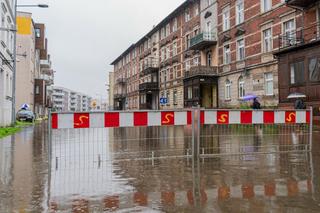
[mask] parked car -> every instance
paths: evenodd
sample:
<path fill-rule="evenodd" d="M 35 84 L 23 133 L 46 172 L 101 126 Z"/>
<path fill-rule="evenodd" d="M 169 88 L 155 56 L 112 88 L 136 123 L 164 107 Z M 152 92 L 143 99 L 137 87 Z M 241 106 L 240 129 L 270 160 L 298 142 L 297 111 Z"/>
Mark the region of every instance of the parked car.
<path fill-rule="evenodd" d="M 22 109 L 18 111 L 17 114 L 16 119 L 19 121 L 26 121 L 33 122 L 35 120 L 35 116 L 33 112 L 30 110 L 24 109 Z"/>

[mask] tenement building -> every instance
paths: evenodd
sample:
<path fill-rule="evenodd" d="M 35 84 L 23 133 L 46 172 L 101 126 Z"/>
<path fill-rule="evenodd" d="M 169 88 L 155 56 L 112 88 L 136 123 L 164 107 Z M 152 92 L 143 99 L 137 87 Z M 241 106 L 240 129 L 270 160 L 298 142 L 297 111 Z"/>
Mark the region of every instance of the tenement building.
<path fill-rule="evenodd" d="M 318 35 L 318 27 L 312 38 L 306 33 L 302 34 L 308 38 L 300 39 L 297 33 L 287 41 L 281 35 L 287 37 L 296 31 L 302 29 L 302 23 L 316 25 L 320 13 L 315 1 L 280 0 L 187 0 L 176 9 L 137 42 L 131 46 L 113 62 L 114 68 L 114 108 L 119 110 L 128 109 L 170 109 L 188 107 L 199 105 L 206 108 L 235 108 L 245 104 L 241 99 L 248 94 L 254 94 L 258 96 L 263 107 L 274 107 L 283 103 L 289 103 L 286 97 L 289 92 L 296 91 L 305 92 L 307 88 L 313 88 L 316 92 L 315 81 L 301 85 L 298 80 L 288 86 L 289 73 L 291 68 L 284 72 L 281 58 L 278 65 L 278 58 L 282 57 L 287 60 L 288 50 L 283 48 L 289 45 L 291 49 L 291 55 L 299 48 L 309 40 L 314 42 Z M 315 92 L 307 95 L 314 97 L 310 102 L 317 100 Z M 278 82 L 278 73 L 284 78 Z M 306 60 L 304 70 L 308 68 Z M 298 73 L 293 77 L 298 79 Z M 302 52 L 297 55 L 306 55 Z M 298 69 L 298 65 L 293 69 Z M 314 32 L 313 28 L 309 31 Z"/>
<path fill-rule="evenodd" d="M 279 42 L 278 50 L 274 52 L 278 60 L 279 70 L 279 95 L 280 107 L 291 107 L 294 100 L 287 99 L 288 95 L 291 93 L 297 92 L 305 94 L 307 106 L 313 106 L 314 110 L 314 115 L 319 122 L 320 115 L 320 50 L 320 27 L 319 23 L 320 19 L 320 0 L 287 0 L 286 2 L 288 7 L 292 8 L 287 21 L 283 25 L 283 30 L 278 33 Z"/>

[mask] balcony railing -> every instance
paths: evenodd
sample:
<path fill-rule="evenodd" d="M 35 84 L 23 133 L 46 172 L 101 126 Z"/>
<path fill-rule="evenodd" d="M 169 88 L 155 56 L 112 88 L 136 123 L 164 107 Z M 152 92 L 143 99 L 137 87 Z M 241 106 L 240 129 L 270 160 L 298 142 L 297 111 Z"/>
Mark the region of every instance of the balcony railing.
<path fill-rule="evenodd" d="M 185 72 L 185 79 L 188 78 L 199 76 L 217 76 L 218 74 L 218 69 L 215 65 L 214 67 L 208 66 L 193 66 L 195 67 L 191 67 L 190 70 Z"/>
<path fill-rule="evenodd" d="M 148 61 L 147 59 L 147 62 L 143 64 L 142 69 L 140 73 L 140 76 L 144 76 L 158 71 L 159 69 L 159 62 L 157 60 L 153 59 L 149 59 Z"/>
<path fill-rule="evenodd" d="M 318 0 L 286 0 L 286 4 L 290 6 L 298 7 L 306 9 L 304 8 L 308 8 L 314 5 L 318 2 L 320 1 Z"/>
<path fill-rule="evenodd" d="M 126 84 L 127 80 L 126 78 L 120 78 L 116 80 L 117 84 Z"/>
<path fill-rule="evenodd" d="M 126 94 L 120 93 L 118 94 L 114 94 L 114 99 L 122 99 L 126 97 Z"/>
<path fill-rule="evenodd" d="M 217 43 L 217 38 L 216 33 L 212 32 L 203 32 L 197 35 L 192 38 L 191 37 L 190 45 L 189 49 L 194 50 L 201 50 L 209 46 L 214 45 Z"/>
<path fill-rule="evenodd" d="M 139 90 L 142 91 L 152 91 L 159 90 L 158 83 L 156 82 L 146 82 L 139 85 Z"/>
<path fill-rule="evenodd" d="M 316 23 L 301 29 L 286 33 L 278 36 L 279 37 L 278 42 L 279 40 L 278 48 L 279 46 L 279 51 L 284 50 L 282 49 L 297 47 L 320 39 L 320 27 L 319 23 Z"/>

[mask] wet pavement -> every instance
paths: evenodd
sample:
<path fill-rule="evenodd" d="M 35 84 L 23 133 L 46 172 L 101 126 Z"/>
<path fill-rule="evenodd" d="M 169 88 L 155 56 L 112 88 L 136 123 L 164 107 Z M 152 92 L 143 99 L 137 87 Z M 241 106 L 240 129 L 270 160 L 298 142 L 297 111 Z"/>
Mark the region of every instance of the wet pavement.
<path fill-rule="evenodd" d="M 171 212 L 320 212 L 320 167 L 317 163 L 320 159 L 320 132 L 314 132 L 312 156 L 306 151 L 309 137 L 304 131 L 291 128 L 281 130 L 277 128 L 263 129 L 250 128 L 216 129 L 211 126 L 204 127 L 201 139 L 200 153 L 203 154 L 198 162 L 191 159 L 191 127 L 140 128 L 75 130 L 61 130 L 53 132 L 50 161 L 48 165 L 48 156 L 45 124 L 29 127 L 14 136 L 0 140 L 0 212 Z M 231 157 L 225 153 L 234 153 Z"/>

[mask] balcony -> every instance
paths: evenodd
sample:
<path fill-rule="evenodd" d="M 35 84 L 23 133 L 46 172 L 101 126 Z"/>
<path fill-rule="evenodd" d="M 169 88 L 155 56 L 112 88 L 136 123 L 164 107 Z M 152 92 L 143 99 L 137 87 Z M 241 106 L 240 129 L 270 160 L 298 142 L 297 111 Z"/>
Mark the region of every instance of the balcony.
<path fill-rule="evenodd" d="M 145 63 L 142 68 L 142 71 L 140 73 L 140 77 L 150 74 L 155 73 L 159 71 L 159 65 L 158 61 L 154 60 L 148 60 L 148 63 Z"/>
<path fill-rule="evenodd" d="M 40 60 L 40 64 L 41 68 L 51 68 L 51 61 L 47 59 L 48 60 Z"/>
<path fill-rule="evenodd" d="M 114 94 L 114 99 L 121 99 L 126 98 L 126 94 Z"/>
<path fill-rule="evenodd" d="M 116 80 L 116 83 L 119 84 L 126 84 L 127 82 L 126 78 L 120 78 Z"/>
<path fill-rule="evenodd" d="M 278 47 L 279 47 L 278 51 L 274 53 L 276 55 L 285 51 L 287 51 L 296 50 L 296 49 L 307 45 L 311 45 L 316 42 L 320 42 L 320 33 L 319 35 L 320 29 L 320 24 L 316 23 L 301 29 L 297 30 L 284 34 L 279 35 L 278 38 Z"/>
<path fill-rule="evenodd" d="M 192 78 L 192 77 L 205 76 L 214 77 L 218 76 L 218 68 L 216 66 L 212 67 L 208 66 L 193 66 L 195 67 L 191 67 L 190 70 L 185 72 L 185 79 Z"/>
<path fill-rule="evenodd" d="M 146 82 L 139 85 L 139 90 L 140 92 L 145 91 L 155 91 L 159 90 L 158 83 L 156 82 Z"/>
<path fill-rule="evenodd" d="M 217 42 L 217 38 L 216 33 L 214 33 L 202 32 L 191 39 L 190 44 L 190 45 L 189 49 L 194 50 L 202 50 L 208 47 L 216 44 Z"/>
<path fill-rule="evenodd" d="M 320 1 L 318 0 L 286 0 L 286 4 L 289 6 L 303 8 L 303 9 L 312 7 L 313 6 L 318 2 Z"/>

